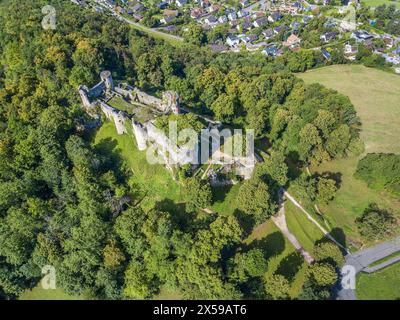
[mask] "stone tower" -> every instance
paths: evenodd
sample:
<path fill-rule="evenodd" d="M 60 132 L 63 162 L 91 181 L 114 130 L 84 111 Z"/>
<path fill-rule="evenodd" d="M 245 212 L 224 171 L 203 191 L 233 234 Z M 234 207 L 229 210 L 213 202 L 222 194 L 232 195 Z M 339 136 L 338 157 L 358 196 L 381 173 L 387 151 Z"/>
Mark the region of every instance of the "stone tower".
<path fill-rule="evenodd" d="M 92 105 L 91 104 L 89 97 L 89 91 L 87 87 L 85 86 L 79 86 L 78 91 L 82 101 L 83 106 L 86 108 L 91 108 Z"/>
<path fill-rule="evenodd" d="M 102 71 L 100 75 L 102 81 L 104 82 L 107 92 L 113 91 L 114 90 L 114 86 L 112 76 L 110 71 Z"/>

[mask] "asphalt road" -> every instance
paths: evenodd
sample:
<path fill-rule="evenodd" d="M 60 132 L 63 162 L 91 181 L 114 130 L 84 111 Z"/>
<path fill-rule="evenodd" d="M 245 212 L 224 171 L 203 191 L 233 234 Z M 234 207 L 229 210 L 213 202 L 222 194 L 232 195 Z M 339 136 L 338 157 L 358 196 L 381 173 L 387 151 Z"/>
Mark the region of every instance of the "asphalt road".
<path fill-rule="evenodd" d="M 363 271 L 367 272 L 376 271 L 385 267 L 391 264 L 399 261 L 398 256 L 390 260 L 372 268 L 367 267 L 371 264 L 387 257 L 397 252 L 400 252 L 400 236 L 394 239 L 360 251 L 345 257 L 346 262 L 346 266 L 353 266 L 356 274 Z M 337 287 L 336 298 L 339 300 L 357 300 L 355 290 L 351 289 L 344 289 L 341 284 Z"/>

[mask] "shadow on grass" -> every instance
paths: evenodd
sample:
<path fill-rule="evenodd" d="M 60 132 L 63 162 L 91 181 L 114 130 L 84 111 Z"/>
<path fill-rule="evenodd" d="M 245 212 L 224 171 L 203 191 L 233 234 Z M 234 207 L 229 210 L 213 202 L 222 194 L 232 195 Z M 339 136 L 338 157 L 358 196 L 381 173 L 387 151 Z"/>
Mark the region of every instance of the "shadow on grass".
<path fill-rule="evenodd" d="M 296 275 L 301 268 L 304 261 L 303 257 L 297 252 L 293 252 L 282 260 L 279 265 L 276 271 L 276 273 L 283 275 L 290 283 L 294 279 Z"/>
<path fill-rule="evenodd" d="M 228 186 L 220 187 L 216 187 L 212 188 L 212 192 L 213 202 L 215 203 L 220 202 L 220 203 L 224 202 L 225 199 L 228 193 L 229 193 L 233 186 L 231 185 L 226 185 Z"/>
<path fill-rule="evenodd" d="M 126 176 L 121 169 L 125 167 L 125 163 L 123 159 L 121 151 L 118 147 L 118 142 L 114 139 L 110 138 L 106 138 L 97 143 L 94 148 L 95 151 L 102 156 L 104 162 L 104 166 L 106 169 L 114 171 L 117 175 L 118 180 Z"/>
<path fill-rule="evenodd" d="M 246 238 L 251 234 L 255 225 L 255 222 L 253 217 L 245 213 L 238 209 L 236 209 L 234 213 L 234 215 L 238 221 L 239 224 L 243 230 L 243 237 Z"/>
<path fill-rule="evenodd" d="M 248 250 L 256 248 L 262 250 L 264 253 L 266 259 L 276 256 L 282 253 L 285 249 L 285 240 L 281 232 L 277 231 L 271 234 L 270 234 L 262 239 L 252 241 L 250 245 L 246 248 Z"/>
<path fill-rule="evenodd" d="M 344 232 L 341 228 L 333 228 L 329 234 L 331 236 L 342 245 L 345 247 L 347 247 L 347 243 L 346 236 Z M 320 243 L 332 242 L 331 240 L 326 237 L 324 237 L 314 243 L 316 244 L 314 245 L 322 244 Z M 342 251 L 344 253 L 342 249 L 343 248 L 340 248 Z"/>
<path fill-rule="evenodd" d="M 164 199 L 155 203 L 154 208 L 156 210 L 170 213 L 173 223 L 179 225 L 183 229 L 187 229 L 195 218 L 195 214 L 191 214 L 186 212 L 186 203 L 177 203 L 170 199 Z"/>

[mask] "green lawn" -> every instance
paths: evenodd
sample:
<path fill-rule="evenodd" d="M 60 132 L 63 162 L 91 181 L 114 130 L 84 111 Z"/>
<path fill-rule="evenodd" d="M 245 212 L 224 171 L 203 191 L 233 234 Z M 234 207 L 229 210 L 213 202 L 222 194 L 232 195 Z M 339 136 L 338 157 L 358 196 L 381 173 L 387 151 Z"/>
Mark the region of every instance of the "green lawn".
<path fill-rule="evenodd" d="M 211 208 L 215 212 L 227 214 L 233 214 L 237 207 L 237 196 L 240 188 L 240 184 L 232 186 L 220 187 L 213 189 L 213 195 L 214 203 Z"/>
<path fill-rule="evenodd" d="M 295 249 L 292 245 L 283 235 L 271 220 L 268 221 L 254 229 L 250 236 L 243 242 L 250 247 L 256 247 L 261 249 L 267 253 L 268 263 L 268 270 L 264 277 L 267 279 L 275 273 L 284 275 L 290 282 L 291 288 L 290 294 L 291 298 L 297 298 L 305 279 L 305 274 L 307 265 L 300 254 Z"/>
<path fill-rule="evenodd" d="M 72 296 L 64 292 L 62 288 L 52 289 L 46 290 L 42 288 L 41 284 L 39 283 L 36 287 L 31 290 L 28 290 L 21 294 L 18 299 L 21 300 L 83 300 L 83 297 L 77 296 Z"/>
<path fill-rule="evenodd" d="M 308 220 L 306 215 L 289 201 L 286 201 L 285 204 L 286 222 L 287 220 L 288 229 L 294 234 L 301 244 L 305 250 L 312 254 L 314 247 L 315 243 L 320 240 L 324 238 L 322 231 L 317 228 L 312 222 Z"/>
<path fill-rule="evenodd" d="M 400 145 L 399 141 L 400 131 L 400 77 L 394 74 L 358 65 L 337 65 L 313 70 L 297 75 L 308 83 L 318 82 L 329 88 L 334 89 L 349 97 L 356 109 L 362 123 L 362 129 L 361 136 L 366 146 L 366 152 L 375 152 L 400 153 Z M 367 187 L 365 183 L 353 177 L 359 158 L 348 158 L 332 161 L 312 170 L 319 172 L 327 171 L 341 174 L 341 187 L 335 199 L 327 206 L 321 206 L 322 212 L 332 226 L 341 229 L 347 236 L 347 244 L 352 243 L 360 246 L 363 242 L 354 223 L 355 218 L 361 215 L 364 210 L 370 203 L 374 202 L 398 215 L 400 214 L 400 200 L 393 197 L 384 192 L 378 192 Z"/>
<path fill-rule="evenodd" d="M 372 7 L 376 7 L 380 5 L 386 4 L 387 5 L 395 4 L 399 9 L 400 7 L 400 1 L 382 0 L 362 0 L 362 3 L 368 6 Z"/>
<path fill-rule="evenodd" d="M 400 273 L 400 262 L 372 274 L 360 273 L 357 277 L 357 281 L 356 294 L 358 299 L 363 300 L 400 300 L 400 287 L 399 283 Z"/>

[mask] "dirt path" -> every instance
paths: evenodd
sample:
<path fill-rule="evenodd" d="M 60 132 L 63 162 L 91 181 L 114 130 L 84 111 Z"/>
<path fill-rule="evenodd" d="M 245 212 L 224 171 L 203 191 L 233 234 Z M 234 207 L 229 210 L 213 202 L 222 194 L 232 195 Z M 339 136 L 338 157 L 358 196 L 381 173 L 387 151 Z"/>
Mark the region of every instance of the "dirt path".
<path fill-rule="evenodd" d="M 287 226 L 286 219 L 284 203 L 284 190 L 280 190 L 279 193 L 279 210 L 278 215 L 272 217 L 272 220 L 284 235 L 296 249 L 304 258 L 307 262 L 307 263 L 311 264 L 314 260 L 310 253 L 309 253 L 303 248 L 298 240 L 290 231 Z"/>

